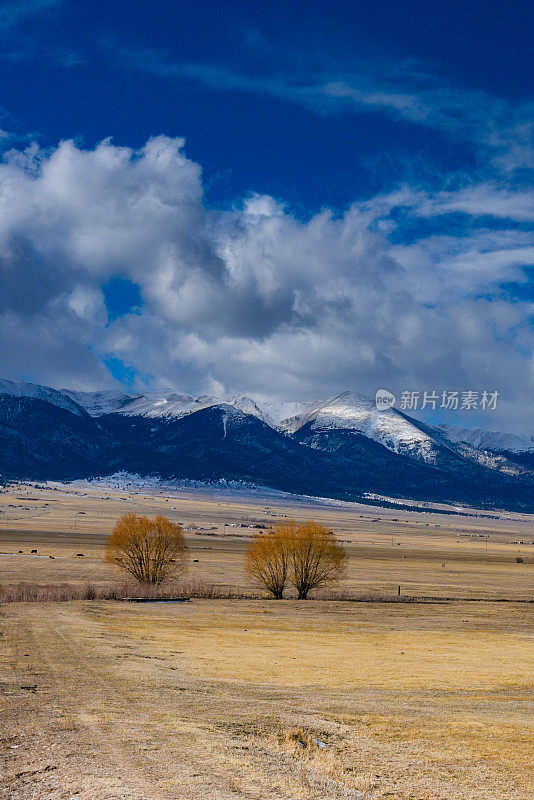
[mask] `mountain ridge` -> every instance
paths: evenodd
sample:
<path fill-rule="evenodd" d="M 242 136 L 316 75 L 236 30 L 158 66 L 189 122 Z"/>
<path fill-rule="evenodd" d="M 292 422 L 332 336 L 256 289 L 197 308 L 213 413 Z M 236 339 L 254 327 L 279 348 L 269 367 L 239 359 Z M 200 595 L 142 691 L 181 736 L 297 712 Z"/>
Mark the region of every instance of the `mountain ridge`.
<path fill-rule="evenodd" d="M 266 403 L 238 393 L 221 398 L 204 395 L 198 397 L 178 392 L 128 394 L 120 391 L 88 392 L 57 390 L 35 384 L 0 380 L 0 475 L 12 477 L 80 477 L 109 474 L 118 470 L 168 477 L 257 481 L 286 491 L 354 499 L 369 491 L 399 497 L 534 509 L 534 469 L 530 461 L 530 438 L 506 439 L 506 435 L 474 432 L 480 442 L 511 442 L 526 448 L 518 455 L 509 450 L 493 451 L 475 446 L 459 428 L 447 435 L 448 426 L 429 426 L 393 408 L 379 412 L 372 400 L 356 392 L 344 392 L 322 401 Z"/>

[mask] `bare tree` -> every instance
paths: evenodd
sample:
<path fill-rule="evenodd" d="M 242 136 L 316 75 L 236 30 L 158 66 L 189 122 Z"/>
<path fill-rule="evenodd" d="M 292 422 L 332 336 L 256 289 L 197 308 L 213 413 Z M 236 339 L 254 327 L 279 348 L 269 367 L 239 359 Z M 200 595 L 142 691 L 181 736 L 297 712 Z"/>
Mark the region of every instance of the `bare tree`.
<path fill-rule="evenodd" d="M 290 526 L 279 526 L 272 531 L 256 536 L 249 546 L 246 555 L 245 570 L 252 579 L 270 592 L 275 599 L 282 599 L 287 580 L 290 556 L 288 546 L 290 537 L 288 535 Z"/>
<path fill-rule="evenodd" d="M 106 544 L 105 560 L 130 574 L 141 583 L 159 585 L 173 575 L 182 574 L 186 571 L 188 555 L 182 528 L 161 515 L 152 520 L 145 516 L 139 517 L 131 512 L 120 517 Z"/>
<path fill-rule="evenodd" d="M 272 531 L 255 537 L 247 550 L 245 568 L 247 573 L 259 584 L 265 588 L 277 599 L 282 598 L 287 581 L 290 580 L 296 588 L 299 599 L 306 599 L 310 591 L 340 580 L 345 574 L 347 557 L 345 551 L 337 542 L 332 532 L 318 523 L 311 521 L 297 524 L 294 520 L 278 524 Z"/>
<path fill-rule="evenodd" d="M 298 599 L 306 599 L 310 591 L 338 581 L 345 575 L 347 558 L 346 552 L 337 542 L 332 532 L 322 525 L 313 521 L 297 524 L 292 532 L 289 548 L 290 554 L 290 578 L 298 593 Z"/>

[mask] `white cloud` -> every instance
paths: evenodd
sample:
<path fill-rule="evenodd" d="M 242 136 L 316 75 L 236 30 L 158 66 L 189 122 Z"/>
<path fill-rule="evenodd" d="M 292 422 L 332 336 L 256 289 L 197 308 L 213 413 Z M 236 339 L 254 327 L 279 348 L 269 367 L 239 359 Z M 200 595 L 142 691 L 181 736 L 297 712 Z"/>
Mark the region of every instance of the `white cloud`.
<path fill-rule="evenodd" d="M 153 385 L 197 392 L 218 387 L 286 398 L 324 396 L 349 387 L 372 394 L 379 385 L 393 389 L 499 389 L 503 397 L 500 425 L 528 428 L 534 377 L 532 369 L 532 303 L 508 300 L 498 287 L 503 282 L 525 281 L 523 266 L 534 263 L 534 238 L 515 224 L 525 220 L 524 198 L 486 183 L 435 193 L 409 188 L 348 208 L 341 217 L 326 209 L 306 221 L 298 220 L 280 201 L 253 195 L 232 211 L 205 210 L 200 166 L 185 157 L 182 140 L 160 136 L 136 152 L 106 141 L 90 151 L 65 141 L 53 150 L 10 151 L 0 168 L 0 308 L 0 374 L 81 388 L 103 386 L 111 380 L 101 361 L 106 355 L 118 358 L 139 370 L 139 386 L 148 375 Z M 410 244 L 389 243 L 399 224 L 396 214 L 431 218 L 460 208 L 473 222 L 461 235 L 421 236 Z M 112 276 L 126 277 L 141 287 L 142 311 L 108 322 L 101 287 Z M 493 230 L 474 223 L 483 210 L 508 221 L 506 229 Z"/>
<path fill-rule="evenodd" d="M 523 188 L 510 189 L 499 185 L 494 182 L 483 181 L 476 184 L 451 191 L 439 191 L 431 195 L 426 192 L 411 193 L 409 189 L 405 189 L 403 199 L 399 195 L 398 199 L 403 204 L 412 208 L 415 213 L 422 217 L 432 217 L 457 212 L 476 217 L 482 216 L 513 220 L 519 222 L 534 222 L 534 190 Z"/>
<path fill-rule="evenodd" d="M 222 65 L 179 61 L 174 60 L 171 53 L 160 49 L 134 48 L 108 39 L 102 43 L 110 57 L 117 63 L 175 82 L 196 82 L 218 91 L 235 91 L 266 96 L 304 107 L 321 114 L 337 113 L 341 110 L 356 114 L 379 112 L 393 119 L 436 130 L 474 145 L 483 169 L 491 166 L 500 173 L 514 174 L 517 170 L 534 168 L 534 104 L 527 102 L 512 102 L 483 91 L 457 86 L 439 74 L 432 66 L 410 59 L 391 62 L 378 55 L 367 59 L 328 54 L 321 49 L 311 52 L 300 52 L 293 46 L 290 51 L 278 51 L 263 40 L 261 47 L 256 40 L 253 47 L 259 68 L 253 73 L 235 71 Z"/>

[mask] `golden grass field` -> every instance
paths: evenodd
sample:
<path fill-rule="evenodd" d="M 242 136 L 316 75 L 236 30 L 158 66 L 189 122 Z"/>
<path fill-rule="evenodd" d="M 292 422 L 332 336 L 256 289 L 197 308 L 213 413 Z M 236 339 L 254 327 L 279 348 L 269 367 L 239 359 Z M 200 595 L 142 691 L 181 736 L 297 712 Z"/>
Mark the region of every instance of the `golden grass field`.
<path fill-rule="evenodd" d="M 82 800 L 233 800 L 238 798 L 290 800 L 530 800 L 534 797 L 533 746 L 534 604 L 534 529 L 530 518 L 511 514 L 468 516 L 437 515 L 277 497 L 238 497 L 192 491 L 136 493 L 102 486 L 76 484 L 66 487 L 11 486 L 0 497 L 0 582 L 106 582 L 117 578 L 102 561 L 103 545 L 115 518 L 126 509 L 150 514 L 161 511 L 184 525 L 191 552 L 190 578 L 247 590 L 242 567 L 243 552 L 256 526 L 288 517 L 323 521 L 343 540 L 350 557 L 347 590 L 394 594 L 400 583 L 403 595 L 420 599 L 412 603 L 195 599 L 185 603 L 72 602 L 3 604 L 0 611 L 1 760 L 0 797 L 12 800 L 76 798 Z"/>

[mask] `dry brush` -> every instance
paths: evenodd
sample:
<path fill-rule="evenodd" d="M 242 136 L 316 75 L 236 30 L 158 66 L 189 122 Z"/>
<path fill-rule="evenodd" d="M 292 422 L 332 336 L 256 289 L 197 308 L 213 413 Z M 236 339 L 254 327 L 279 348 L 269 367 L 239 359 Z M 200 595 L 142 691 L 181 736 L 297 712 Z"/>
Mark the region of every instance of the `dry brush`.
<path fill-rule="evenodd" d="M 311 591 L 334 584 L 345 576 L 347 559 L 346 552 L 336 540 L 334 534 L 322 525 L 313 521 L 298 523 L 289 521 L 278 525 L 270 532 L 257 536 L 251 543 L 247 551 L 245 567 L 246 572 L 253 581 L 263 587 L 276 599 L 281 599 L 288 581 L 293 584 L 299 599 L 306 599 Z"/>
<path fill-rule="evenodd" d="M 188 565 L 188 553 L 181 527 L 160 514 L 153 520 L 145 516 L 139 517 L 133 513 L 127 513 L 120 517 L 106 545 L 105 561 L 126 572 L 142 584 L 152 584 L 158 586 L 171 577 L 184 574 Z"/>

